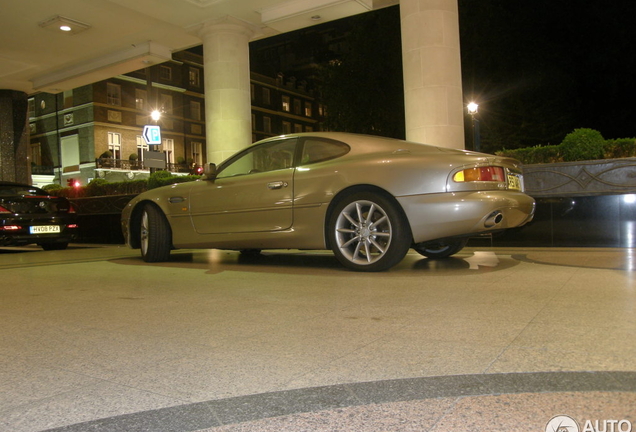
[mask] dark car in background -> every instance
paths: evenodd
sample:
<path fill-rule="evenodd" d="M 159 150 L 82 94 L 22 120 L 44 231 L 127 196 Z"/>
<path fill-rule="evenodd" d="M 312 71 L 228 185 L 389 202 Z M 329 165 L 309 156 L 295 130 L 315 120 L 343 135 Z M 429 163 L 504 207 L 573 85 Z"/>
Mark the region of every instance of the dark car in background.
<path fill-rule="evenodd" d="M 78 227 L 76 212 L 72 205 L 66 198 L 53 196 L 42 189 L 25 184 L 9 182 L 0 182 L 0 246 L 20 246 L 30 244 L 38 244 L 45 250 L 58 250 L 65 249 L 74 238 Z"/>

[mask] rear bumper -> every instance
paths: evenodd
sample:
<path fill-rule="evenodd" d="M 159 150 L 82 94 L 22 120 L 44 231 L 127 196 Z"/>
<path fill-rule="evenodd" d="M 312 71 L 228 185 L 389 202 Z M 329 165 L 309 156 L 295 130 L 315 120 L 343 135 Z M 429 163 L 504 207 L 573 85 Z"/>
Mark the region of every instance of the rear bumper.
<path fill-rule="evenodd" d="M 427 195 L 406 196 L 397 198 L 408 218 L 415 243 L 449 237 L 468 235 L 476 235 L 504 229 L 519 227 L 531 221 L 534 215 L 535 203 L 533 198 L 523 193 L 506 191 L 480 191 L 476 192 L 461 192 Z"/>

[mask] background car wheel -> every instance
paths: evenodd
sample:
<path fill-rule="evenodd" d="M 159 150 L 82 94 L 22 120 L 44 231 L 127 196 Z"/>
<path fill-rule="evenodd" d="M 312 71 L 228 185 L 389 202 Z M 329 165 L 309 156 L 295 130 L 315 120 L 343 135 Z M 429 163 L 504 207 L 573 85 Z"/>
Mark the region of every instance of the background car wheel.
<path fill-rule="evenodd" d="M 261 249 L 243 249 L 239 251 L 242 256 L 251 257 L 255 257 L 260 255 L 261 253 Z"/>
<path fill-rule="evenodd" d="M 463 249 L 469 240 L 467 239 L 460 239 L 420 243 L 415 245 L 413 249 L 423 256 L 434 259 L 441 259 L 449 257 L 457 253 Z"/>
<path fill-rule="evenodd" d="M 67 242 L 61 242 L 57 243 L 44 243 L 39 245 L 46 251 L 57 250 L 63 250 L 67 248 L 69 243 Z"/>
<path fill-rule="evenodd" d="M 359 271 L 382 271 L 394 266 L 404 258 L 411 244 L 411 238 L 410 229 L 406 220 L 395 202 L 377 193 L 364 192 L 354 194 L 337 204 L 331 216 L 328 226 L 328 233 L 332 249 L 336 257 L 344 266 Z"/>
<path fill-rule="evenodd" d="M 142 258 L 147 262 L 160 262 L 169 260 L 171 245 L 171 230 L 163 214 L 160 209 L 153 205 L 147 204 L 144 208 L 141 218 L 140 235 L 140 242 Z"/>

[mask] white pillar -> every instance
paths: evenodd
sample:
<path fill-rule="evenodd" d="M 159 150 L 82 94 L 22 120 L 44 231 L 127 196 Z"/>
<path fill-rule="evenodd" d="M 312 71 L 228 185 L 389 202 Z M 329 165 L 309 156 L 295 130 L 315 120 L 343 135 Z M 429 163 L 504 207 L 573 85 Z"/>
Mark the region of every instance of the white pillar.
<path fill-rule="evenodd" d="M 458 0 L 400 0 L 401 27 L 407 140 L 452 148 L 464 148 L 463 98 L 462 92 L 458 9 Z"/>
<path fill-rule="evenodd" d="M 218 163 L 252 142 L 249 52 L 249 42 L 254 34 L 254 28 L 243 22 L 230 17 L 206 23 L 199 33 L 203 43 L 204 77 L 207 162 Z"/>

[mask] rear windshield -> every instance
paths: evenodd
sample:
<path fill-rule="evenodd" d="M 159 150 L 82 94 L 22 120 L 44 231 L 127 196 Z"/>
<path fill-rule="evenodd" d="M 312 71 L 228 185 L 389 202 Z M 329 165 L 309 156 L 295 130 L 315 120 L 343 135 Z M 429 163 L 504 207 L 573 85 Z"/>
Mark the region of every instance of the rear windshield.
<path fill-rule="evenodd" d="M 19 196 L 47 196 L 50 195 L 43 190 L 39 188 L 31 186 L 21 185 L 0 185 L 0 197 Z"/>

